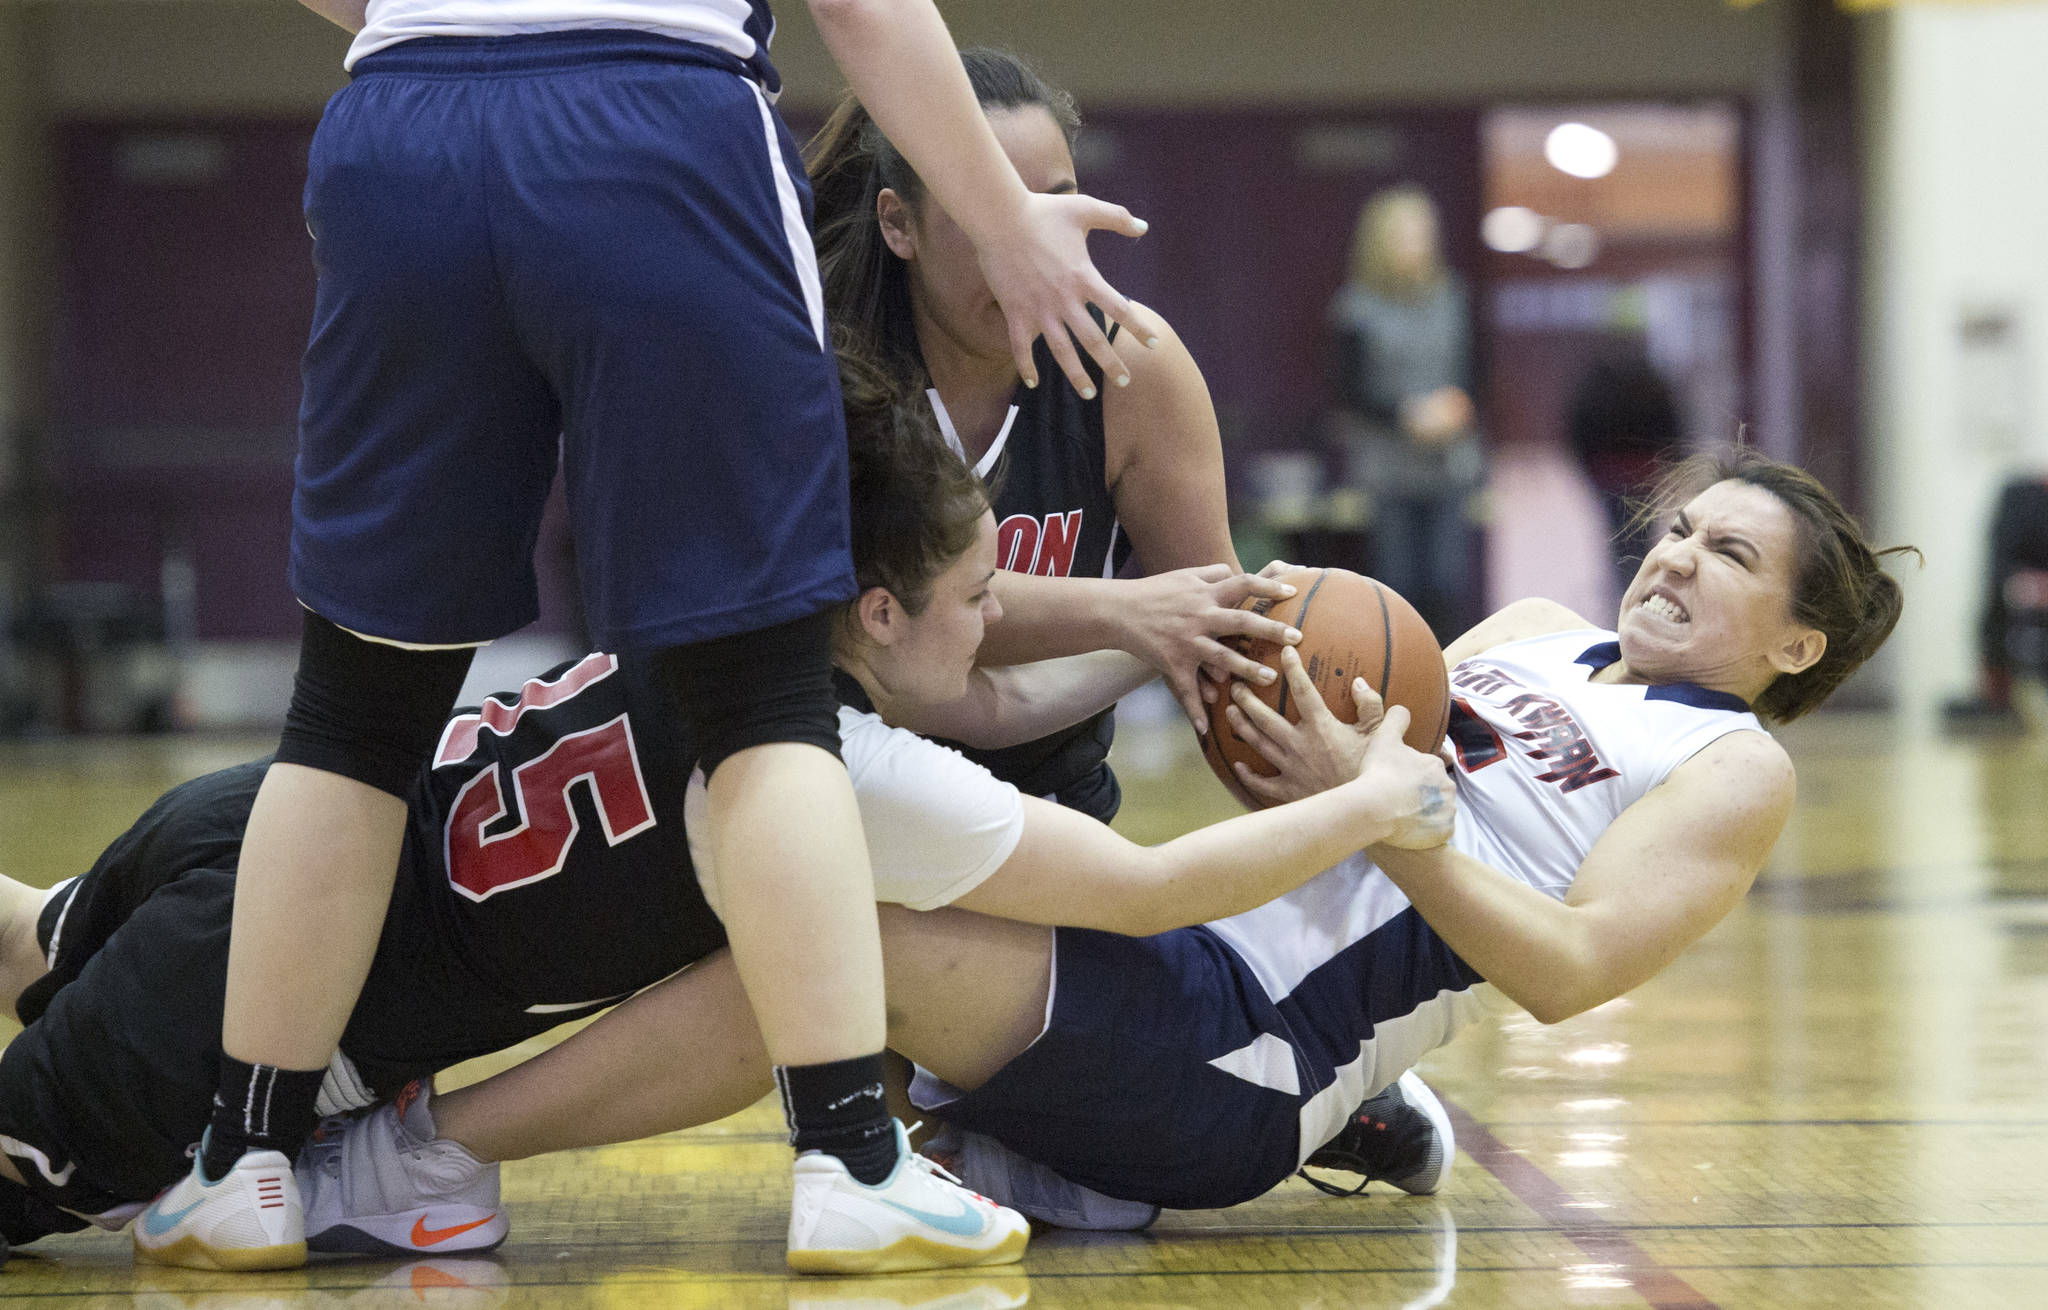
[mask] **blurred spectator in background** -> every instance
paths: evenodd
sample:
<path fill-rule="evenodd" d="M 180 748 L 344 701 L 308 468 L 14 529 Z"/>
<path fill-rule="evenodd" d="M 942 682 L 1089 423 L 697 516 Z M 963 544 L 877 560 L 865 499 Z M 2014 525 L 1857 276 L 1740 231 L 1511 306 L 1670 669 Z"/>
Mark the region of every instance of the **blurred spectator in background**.
<path fill-rule="evenodd" d="M 1572 393 L 1566 424 L 1571 447 L 1606 511 L 1617 571 L 1617 600 L 1646 552 L 1654 523 L 1631 524 L 1635 512 L 1630 498 L 1655 481 L 1660 460 L 1676 453 L 1683 436 L 1683 425 L 1673 390 L 1644 355 L 1634 352 L 1601 358 L 1586 371 Z"/>
<path fill-rule="evenodd" d="M 1984 593 L 1978 630 L 1979 686 L 1974 695 L 1949 702 L 1944 713 L 1951 728 L 2016 730 L 2022 726 L 2013 701 L 2014 675 L 2048 680 L 2048 478 L 2033 476 L 2011 480 L 2003 489 L 1991 525 Z"/>
<path fill-rule="evenodd" d="M 1479 588 L 1470 509 L 1483 480 L 1483 464 L 1471 387 L 1469 312 L 1464 286 L 1442 262 L 1437 209 L 1426 192 L 1404 184 L 1376 193 L 1363 208 L 1356 227 L 1347 280 L 1332 300 L 1329 315 L 1337 340 L 1337 390 L 1347 483 L 1369 496 L 1373 574 L 1413 602 L 1443 640 L 1460 632 L 1473 620 Z"/>

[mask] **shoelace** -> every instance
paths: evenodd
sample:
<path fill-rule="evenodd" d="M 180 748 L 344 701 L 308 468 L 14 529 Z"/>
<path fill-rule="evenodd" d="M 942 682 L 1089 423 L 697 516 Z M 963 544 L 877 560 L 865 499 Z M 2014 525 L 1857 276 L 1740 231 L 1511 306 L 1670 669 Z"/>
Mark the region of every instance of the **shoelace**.
<path fill-rule="evenodd" d="M 910 1160 L 914 1166 L 951 1184 L 979 1201 L 992 1206 L 996 1203 L 969 1188 L 961 1178 L 932 1158 L 913 1149 L 910 1153 Z M 905 1129 L 906 1137 L 917 1132 L 923 1126 L 921 1120 Z"/>

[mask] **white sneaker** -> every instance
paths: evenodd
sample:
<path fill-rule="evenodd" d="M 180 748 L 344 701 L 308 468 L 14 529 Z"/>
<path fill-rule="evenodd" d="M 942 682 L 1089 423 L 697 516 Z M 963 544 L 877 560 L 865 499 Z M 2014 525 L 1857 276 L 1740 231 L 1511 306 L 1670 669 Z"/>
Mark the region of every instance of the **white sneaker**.
<path fill-rule="evenodd" d="M 871 1187 L 853 1178 L 839 1158 L 813 1150 L 797 1157 L 787 1260 L 793 1272 L 820 1274 L 864 1274 L 1011 1263 L 1020 1259 L 1030 1236 L 1024 1216 L 971 1192 L 937 1164 L 911 1151 L 901 1122 L 895 1123 L 899 1161 L 887 1179 Z"/>
<path fill-rule="evenodd" d="M 305 1200 L 306 1247 L 318 1252 L 403 1255 L 471 1253 L 493 1249 L 506 1239 L 510 1223 L 500 1204 L 500 1167 L 479 1161 L 458 1143 L 437 1138 L 424 1085 L 412 1082 L 396 1100 L 355 1117 L 325 1119 L 301 1153 L 296 1176 Z"/>
<path fill-rule="evenodd" d="M 1034 1223 L 1046 1223 L 1065 1228 L 1096 1231 L 1135 1231 L 1149 1227 L 1161 1214 L 1160 1206 L 1115 1198 L 1073 1182 L 1051 1168 L 1024 1157 L 991 1137 L 951 1126 L 927 1143 L 925 1152 L 958 1176 L 966 1186 L 1022 1213 Z"/>
<path fill-rule="evenodd" d="M 191 1172 L 157 1197 L 138 1217 L 132 1233 L 137 1260 L 194 1268 L 237 1271 L 299 1268 L 306 1260 L 302 1206 L 290 1162 L 282 1153 L 267 1150 L 246 1152 L 222 1178 L 209 1183 L 202 1177 L 198 1161 L 204 1150 L 203 1141 Z"/>

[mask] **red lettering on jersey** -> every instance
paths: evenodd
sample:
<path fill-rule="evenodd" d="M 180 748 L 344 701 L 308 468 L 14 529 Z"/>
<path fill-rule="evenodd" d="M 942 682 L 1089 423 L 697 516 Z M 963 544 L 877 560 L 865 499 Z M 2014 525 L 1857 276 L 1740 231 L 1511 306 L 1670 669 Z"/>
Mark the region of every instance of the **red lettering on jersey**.
<path fill-rule="evenodd" d="M 433 757 L 433 767 L 437 768 L 467 760 L 476 750 L 482 730 L 487 728 L 499 736 L 509 736 L 525 713 L 563 703 L 617 670 L 617 659 L 610 654 L 594 653 L 575 664 L 552 683 L 536 679 L 525 682 L 518 700 L 510 705 L 495 698 L 487 698 L 478 712 L 458 716 L 448 723 Z"/>
<path fill-rule="evenodd" d="M 998 543 L 997 566 L 1008 571 L 1029 573 L 1033 571 L 1037 560 L 1040 538 L 1040 522 L 1035 516 L 1016 514 L 1005 518 L 998 526 Z"/>
<path fill-rule="evenodd" d="M 1046 516 L 1040 538 L 1037 559 L 1032 571 L 1042 576 L 1065 577 L 1070 576 L 1079 540 L 1084 510 L 1075 510 Z"/>
<path fill-rule="evenodd" d="M 1489 665 L 1468 662 L 1459 664 L 1452 677 L 1452 683 L 1459 688 L 1488 696 L 1516 684 L 1501 671 Z"/>
<path fill-rule="evenodd" d="M 1536 777 L 1538 781 L 1559 783 L 1563 792 L 1571 792 L 1592 783 L 1620 776 L 1617 771 L 1602 765 L 1590 742 L 1562 705 L 1552 699 L 1526 692 L 1511 699 L 1504 708 L 1529 729 L 1514 735 L 1517 739 L 1537 743 L 1529 752 L 1532 759 L 1555 762 L 1551 770 Z"/>
<path fill-rule="evenodd" d="M 496 767 L 485 769 L 463 786 L 451 807 L 445 838 L 445 863 L 451 883 L 462 895 L 479 902 L 498 892 L 544 879 L 560 872 L 581 826 L 568 795 L 577 783 L 588 783 L 607 843 L 614 846 L 656 824 L 626 714 L 600 726 L 561 738 L 544 754 L 513 769 L 513 793 L 522 821 L 510 831 L 488 836 L 487 829 L 508 814 Z"/>
<path fill-rule="evenodd" d="M 1559 783 L 1561 791 L 1568 793 L 1590 784 L 1619 776 L 1617 770 L 1602 766 L 1588 741 L 1581 737 L 1564 750 L 1551 770 L 1538 776 L 1538 781 Z"/>

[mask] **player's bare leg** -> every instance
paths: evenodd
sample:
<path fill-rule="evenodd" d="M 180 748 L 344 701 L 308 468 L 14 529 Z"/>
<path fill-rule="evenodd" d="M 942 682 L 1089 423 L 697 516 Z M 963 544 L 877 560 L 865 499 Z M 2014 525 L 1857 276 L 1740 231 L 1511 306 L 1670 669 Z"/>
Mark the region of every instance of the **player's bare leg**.
<path fill-rule="evenodd" d="M 848 1274 L 1015 1261 L 1021 1254 L 1029 1231 L 1020 1216 L 979 1199 L 931 1172 L 887 1110 L 880 1057 L 886 1037 L 880 946 L 864 837 L 850 781 L 842 764 L 822 749 L 798 743 L 771 743 L 738 752 L 720 765 L 708 784 L 709 839 L 733 956 L 774 1066 L 799 1151 L 787 1259 L 798 1272 Z"/>
<path fill-rule="evenodd" d="M 886 1040 L 882 964 L 871 871 L 850 781 L 842 764 L 821 749 L 798 743 L 774 743 L 739 751 L 721 764 L 708 782 L 709 844 L 719 876 L 721 907 L 739 972 L 773 1062 L 784 1065 L 818 1064 L 881 1052 Z"/>
<path fill-rule="evenodd" d="M 509 1161 L 560 1150 L 629 1141 L 712 1122 L 749 1107 L 773 1088 L 770 1062 L 730 952 L 721 952 L 627 1000 L 555 1046 L 488 1079 L 435 1097 L 436 1129 L 484 1161 Z M 686 1065 L 674 1057 L 687 1052 Z"/>
<path fill-rule="evenodd" d="M 367 975 L 387 910 L 403 840 L 408 794 L 433 747 L 474 655 L 473 647 L 409 648 L 353 633 L 307 610 L 294 692 L 277 753 L 257 793 L 243 836 L 229 949 L 219 1081 L 211 1118 L 189 1174 L 154 1200 L 134 1227 L 139 1258 L 203 1268 L 266 1269 L 304 1262 L 300 1202 L 291 1163 L 315 1123 L 318 1088 Z"/>
<path fill-rule="evenodd" d="M 281 762 L 268 769 L 249 819 L 236 887 L 222 1047 L 237 1059 L 292 1069 L 324 1069 L 333 1054 L 374 956 L 399 860 L 407 808 L 404 800 L 339 775 Z"/>
<path fill-rule="evenodd" d="M 222 1047 L 228 1058 L 277 1073 L 252 1080 L 252 1097 L 311 1101 L 369 970 L 390 898 L 407 812 L 404 800 L 351 779 L 299 765 L 280 763 L 269 768 L 251 813 L 241 857 L 230 943 Z M 304 1261 L 305 1247 L 288 1154 L 254 1148 L 225 1170 L 209 1174 L 203 1162 L 136 1223 L 136 1250 L 142 1258 L 197 1267 L 252 1269 L 291 1267 Z M 193 1212 L 215 1185 L 233 1189 L 214 1206 L 230 1216 L 217 1231 L 197 1231 Z M 248 1122 L 265 1129 L 271 1113 L 255 1100 Z M 279 1103 L 278 1116 L 296 1112 Z"/>

